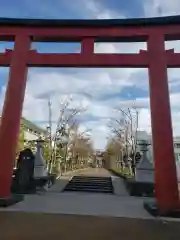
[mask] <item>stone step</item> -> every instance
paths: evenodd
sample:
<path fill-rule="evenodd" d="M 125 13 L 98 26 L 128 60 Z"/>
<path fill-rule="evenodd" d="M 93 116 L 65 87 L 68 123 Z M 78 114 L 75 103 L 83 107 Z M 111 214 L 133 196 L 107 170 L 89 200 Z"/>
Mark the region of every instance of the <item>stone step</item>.
<path fill-rule="evenodd" d="M 72 187 L 70 188 L 66 188 L 65 192 L 66 191 L 75 191 L 84 192 L 88 192 L 103 193 L 113 193 L 111 189 L 105 189 L 91 188 L 80 188 Z"/>
<path fill-rule="evenodd" d="M 72 178 L 76 179 L 80 179 L 84 178 L 93 180 L 97 179 L 95 180 L 107 180 L 112 178 L 110 177 L 103 177 L 89 176 L 75 176 Z"/>
<path fill-rule="evenodd" d="M 113 193 L 113 189 L 112 185 L 111 178 L 92 177 L 80 176 L 76 176 L 72 178 L 72 179 L 69 183 L 65 188 L 64 191 L 76 191 L 93 192 L 109 193 Z"/>
<path fill-rule="evenodd" d="M 78 185 L 80 186 L 74 185 L 69 185 L 65 187 L 67 188 L 65 189 L 69 188 L 70 190 L 70 188 L 83 189 L 88 189 L 86 190 L 91 189 L 101 189 L 99 190 L 104 189 L 106 189 L 104 190 L 109 189 L 111 190 L 112 188 L 108 186 L 102 187 L 92 186 Z"/>
<path fill-rule="evenodd" d="M 96 184 L 88 183 L 83 183 L 85 182 L 81 183 L 76 183 L 72 182 L 67 185 L 71 186 L 75 186 L 73 185 L 78 186 L 83 186 L 92 187 L 90 186 L 94 187 L 98 187 L 100 188 L 107 187 L 112 187 L 112 185 L 108 183 L 109 184 L 98 184 L 94 183 Z"/>

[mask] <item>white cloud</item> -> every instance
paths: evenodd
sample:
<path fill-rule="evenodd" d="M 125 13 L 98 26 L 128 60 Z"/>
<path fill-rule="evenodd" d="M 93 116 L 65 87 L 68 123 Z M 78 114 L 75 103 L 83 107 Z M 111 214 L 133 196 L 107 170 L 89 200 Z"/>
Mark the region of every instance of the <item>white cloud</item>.
<path fill-rule="evenodd" d="M 178 15 L 180 11 L 180 7 L 179 0 L 170 0 L 172 1 L 166 0 L 145 0 L 147 1 L 142 1 L 144 2 L 144 6 L 145 16 L 148 17 L 164 16 L 173 15 Z"/>
<path fill-rule="evenodd" d="M 139 115 L 138 126 L 138 130 L 144 131 L 144 130 L 148 132 L 149 133 L 151 133 L 151 123 L 150 114 L 150 110 L 147 108 L 143 108 L 139 110 Z"/>
<path fill-rule="evenodd" d="M 147 46 L 146 42 L 135 42 L 131 43 L 127 42 L 122 43 L 124 42 L 120 43 L 95 43 L 94 49 L 95 53 L 139 53 L 140 50 L 146 50 L 147 48 Z"/>
<path fill-rule="evenodd" d="M 114 11 L 104 7 L 103 3 L 101 1 L 101 3 L 97 1 L 91 0 L 90 1 L 86 1 L 85 8 L 86 12 L 88 12 L 91 16 L 92 17 L 98 19 L 103 19 L 120 18 L 124 18 L 124 15 L 119 11 L 115 11 L 114 9 Z"/>

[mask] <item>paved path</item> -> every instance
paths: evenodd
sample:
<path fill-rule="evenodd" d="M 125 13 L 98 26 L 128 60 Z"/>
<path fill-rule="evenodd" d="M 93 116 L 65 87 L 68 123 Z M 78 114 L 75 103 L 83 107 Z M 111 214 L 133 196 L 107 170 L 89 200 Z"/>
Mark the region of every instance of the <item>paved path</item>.
<path fill-rule="evenodd" d="M 0 207 L 0 212 L 2 211 L 29 212 L 69 214 L 72 214 L 94 216 L 105 216 L 124 217 L 148 219 L 154 219 L 144 210 L 143 205 L 144 199 L 139 197 L 133 197 L 128 195 L 123 183 L 122 179 L 111 175 L 109 172 L 104 169 L 88 169 L 80 171 L 79 173 L 74 173 L 70 176 L 62 177 L 54 186 L 54 191 L 51 189 L 50 191 L 42 193 L 41 195 L 34 194 L 25 196 L 25 200 L 15 205 L 9 207 L 5 209 Z M 73 192 L 61 192 L 63 184 L 67 183 L 69 179 L 74 174 L 90 174 L 94 176 L 111 176 L 115 194 L 101 194 Z"/>
<path fill-rule="evenodd" d="M 103 177 L 111 177 L 112 181 L 113 188 L 114 190 L 114 194 L 118 195 L 119 196 L 129 196 L 129 195 L 126 189 L 123 181 L 125 181 L 119 177 L 115 176 L 111 173 L 105 169 L 101 168 L 89 168 L 82 171 L 78 171 L 80 172 L 75 173 L 75 175 L 82 176 L 86 176 Z"/>
<path fill-rule="evenodd" d="M 63 176 L 61 176 L 59 180 L 57 180 L 56 184 L 51 187 L 49 191 L 50 192 L 54 193 L 58 193 L 62 192 L 65 187 L 72 178 L 74 176 L 85 176 L 104 177 L 111 177 L 112 181 L 113 188 L 114 190 L 114 194 L 120 196 L 129 196 L 122 179 L 116 176 L 115 176 L 105 169 L 101 168 L 88 168 L 86 169 L 82 169 L 78 171 L 72 172 L 70 172 Z"/>
<path fill-rule="evenodd" d="M 70 171 L 65 173 L 61 176 L 60 176 L 56 182 L 49 190 L 49 192 L 59 193 L 63 191 L 63 190 L 72 178 L 74 176 L 80 174 L 84 172 L 86 172 L 89 170 L 87 169 L 79 169 L 81 170 Z"/>
<path fill-rule="evenodd" d="M 62 176 L 50 190 L 39 195 L 36 194 L 32 195 L 27 195 L 24 201 L 8 208 L 7 211 L 17 211 L 38 212 L 51 213 L 74 214 L 86 215 L 107 216 L 119 216 L 134 217 L 151 218 L 147 212 L 143 208 L 143 199 L 131 197 L 128 194 L 124 186 L 123 181 L 121 178 L 114 176 L 108 171 L 106 169 L 98 168 L 87 168 L 89 169 L 84 169 L 74 172 L 69 172 L 66 176 Z M 114 190 L 114 194 L 91 193 L 81 192 L 63 192 L 64 188 L 71 178 L 76 175 L 77 176 L 84 176 L 107 177 L 111 177 Z"/>
<path fill-rule="evenodd" d="M 87 168 L 87 169 L 80 171 L 77 172 L 73 175 L 80 176 L 90 176 L 94 177 L 92 176 L 97 177 L 111 177 L 111 174 L 106 169 L 100 168 Z"/>
<path fill-rule="evenodd" d="M 106 170 L 104 169 L 88 168 L 86 169 L 81 169 L 77 171 L 68 172 L 64 175 L 60 177 L 57 181 L 49 190 L 49 192 L 62 192 L 65 187 L 72 178 L 74 176 L 88 176 L 105 177 L 111 177 L 111 174 Z"/>

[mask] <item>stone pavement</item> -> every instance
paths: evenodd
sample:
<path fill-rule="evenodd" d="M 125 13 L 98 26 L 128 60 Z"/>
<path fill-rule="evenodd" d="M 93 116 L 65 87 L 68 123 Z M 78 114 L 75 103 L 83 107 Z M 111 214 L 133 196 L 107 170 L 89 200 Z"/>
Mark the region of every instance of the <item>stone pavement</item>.
<path fill-rule="evenodd" d="M 27 195 L 24 201 L 17 204 L 9 207 L 6 209 L 0 209 L 0 211 L 37 212 L 42 213 L 48 213 L 71 214 L 99 216 L 129 217 L 134 218 L 153 218 L 143 209 L 143 199 L 128 196 L 124 197 L 115 195 L 107 194 L 72 192 L 68 192 L 56 193 L 48 192 L 41 195 Z"/>
<path fill-rule="evenodd" d="M 48 192 L 62 192 L 63 190 L 71 179 L 72 179 L 72 177 L 85 171 L 85 172 L 89 169 L 79 169 L 81 170 L 76 170 L 67 172 L 65 173 L 61 176 L 59 176 L 59 177 L 54 185 L 50 188 Z"/>
<path fill-rule="evenodd" d="M 78 172 L 69 174 L 60 178 L 50 191 L 39 194 L 26 195 L 25 200 L 7 208 L 0 208 L 0 239 L 4 240 L 16 238 L 20 240 L 29 239 L 47 239 L 51 238 L 56 239 L 87 239 L 92 240 L 107 239 L 125 239 L 129 240 L 136 239 L 142 240 L 159 239 L 167 240 L 172 239 L 179 239 L 180 235 L 179 224 L 180 219 L 160 218 L 154 218 L 143 207 L 144 198 L 134 197 L 128 195 L 121 179 L 112 175 L 107 171 L 103 169 L 87 169 Z M 69 180 L 72 176 L 78 174 L 82 175 L 101 176 L 111 176 L 115 194 L 109 194 L 77 192 L 61 192 L 62 188 Z"/>
<path fill-rule="evenodd" d="M 118 177 L 112 175 L 111 173 L 104 169 L 98 168 L 99 169 L 91 168 L 80 170 L 75 172 L 67 173 L 68 174 L 59 178 L 54 186 L 52 186 L 48 192 L 44 192 L 40 194 L 31 195 L 27 195 L 24 201 L 8 208 L 7 211 L 20 211 L 35 212 L 58 213 L 76 214 L 91 215 L 122 216 L 134 217 L 138 217 L 149 218 L 150 216 L 143 208 L 143 199 L 135 198 L 129 196 L 123 184 L 123 180 Z M 114 190 L 114 195 L 110 194 L 87 193 L 79 192 L 63 192 L 64 188 L 69 181 L 74 175 L 85 176 L 111 177 Z"/>
<path fill-rule="evenodd" d="M 77 176 L 90 176 L 94 177 L 92 176 L 97 177 L 111 177 L 111 174 L 106 169 L 100 168 L 88 168 L 86 169 L 81 171 L 81 170 L 74 174 Z"/>
<path fill-rule="evenodd" d="M 25 200 L 15 205 L 5 208 L 0 208 L 0 238 L 4 240 L 16 238 L 20 240 L 29 239 L 41 239 L 48 240 L 49 238 L 56 239 L 86 239 L 88 240 L 111 239 L 115 240 L 120 238 L 129 240 L 136 239 L 142 240 L 159 239 L 167 240 L 172 239 L 179 239 L 180 235 L 179 224 L 180 219 L 160 218 L 155 218 L 148 214 L 143 207 L 144 198 L 134 197 L 128 195 L 121 179 L 112 175 L 104 169 L 88 169 L 77 172 L 69 173 L 65 176 L 62 176 L 50 190 L 39 195 L 35 194 L 25 196 Z M 61 192 L 65 185 L 73 175 L 107 176 L 111 176 L 115 194 L 86 193 L 80 192 Z"/>
<path fill-rule="evenodd" d="M 56 184 L 52 186 L 48 192 L 44 192 L 39 194 L 29 195 L 26 196 L 24 201 L 8 208 L 7 211 L 30 211 L 37 212 L 60 213 L 76 214 L 101 215 L 105 215 L 122 216 L 126 215 L 139 217 L 143 211 L 143 216 L 145 217 L 149 216 L 143 208 L 142 205 L 142 199 L 134 198 L 130 197 L 127 192 L 121 179 L 112 175 L 111 173 L 104 169 L 98 168 L 99 169 L 92 168 L 88 168 L 74 172 L 68 173 L 64 176 L 62 176 L 57 180 Z M 72 192 L 63 192 L 64 187 L 66 186 L 69 181 L 74 175 L 80 175 L 104 177 L 111 177 L 115 195 L 109 194 L 88 193 Z"/>
<path fill-rule="evenodd" d="M 74 171 L 68 172 L 59 178 L 55 184 L 49 189 L 49 192 L 62 192 L 65 187 L 72 178 L 74 176 L 86 176 L 103 177 L 111 177 L 111 175 L 107 170 L 98 168 L 99 169 L 93 168 L 89 168 L 85 169 L 82 169 Z M 119 186 L 116 184 L 115 188 L 117 188 Z"/>
<path fill-rule="evenodd" d="M 105 169 L 99 168 L 86 168 L 88 169 L 84 169 L 72 172 L 67 172 L 66 175 L 62 176 L 57 180 L 56 184 L 52 186 L 49 190 L 49 192 L 55 192 L 59 193 L 62 192 L 65 187 L 72 178 L 74 176 L 85 176 L 104 177 L 111 177 L 112 181 L 113 188 L 114 190 L 114 194 L 118 195 L 119 196 L 129 196 L 129 195 L 125 187 L 122 179 L 116 176 L 115 176 Z"/>

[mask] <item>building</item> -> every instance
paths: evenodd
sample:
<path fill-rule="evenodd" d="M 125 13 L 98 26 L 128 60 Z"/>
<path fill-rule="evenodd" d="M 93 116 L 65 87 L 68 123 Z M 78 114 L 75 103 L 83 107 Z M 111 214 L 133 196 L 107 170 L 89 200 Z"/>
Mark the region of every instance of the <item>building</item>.
<path fill-rule="evenodd" d="M 40 127 L 23 117 L 21 119 L 21 129 L 23 129 L 24 137 L 25 142 L 32 141 L 34 141 L 40 138 L 40 137 L 42 138 L 46 138 L 48 135 L 48 131 Z"/>
<path fill-rule="evenodd" d="M 180 162 L 180 137 L 174 137 L 174 147 L 175 157 L 176 161 Z"/>
<path fill-rule="evenodd" d="M 30 121 L 26 119 L 23 116 L 21 119 L 21 127 L 23 128 L 24 134 L 24 140 L 25 142 L 34 141 L 40 138 L 40 137 L 42 138 L 46 138 L 48 135 L 48 131 L 36 125 Z"/>
<path fill-rule="evenodd" d="M 174 152 L 176 161 L 180 162 L 180 137 L 174 137 Z M 137 141 L 140 140 L 146 140 L 150 143 L 152 143 L 152 139 L 151 135 L 150 135 L 145 131 L 138 131 L 137 134 Z M 151 162 L 152 160 L 153 162 L 153 151 L 152 144 L 149 147 L 148 146 L 149 150 L 147 154 Z M 139 148 L 137 145 L 137 150 L 138 152 Z"/>

